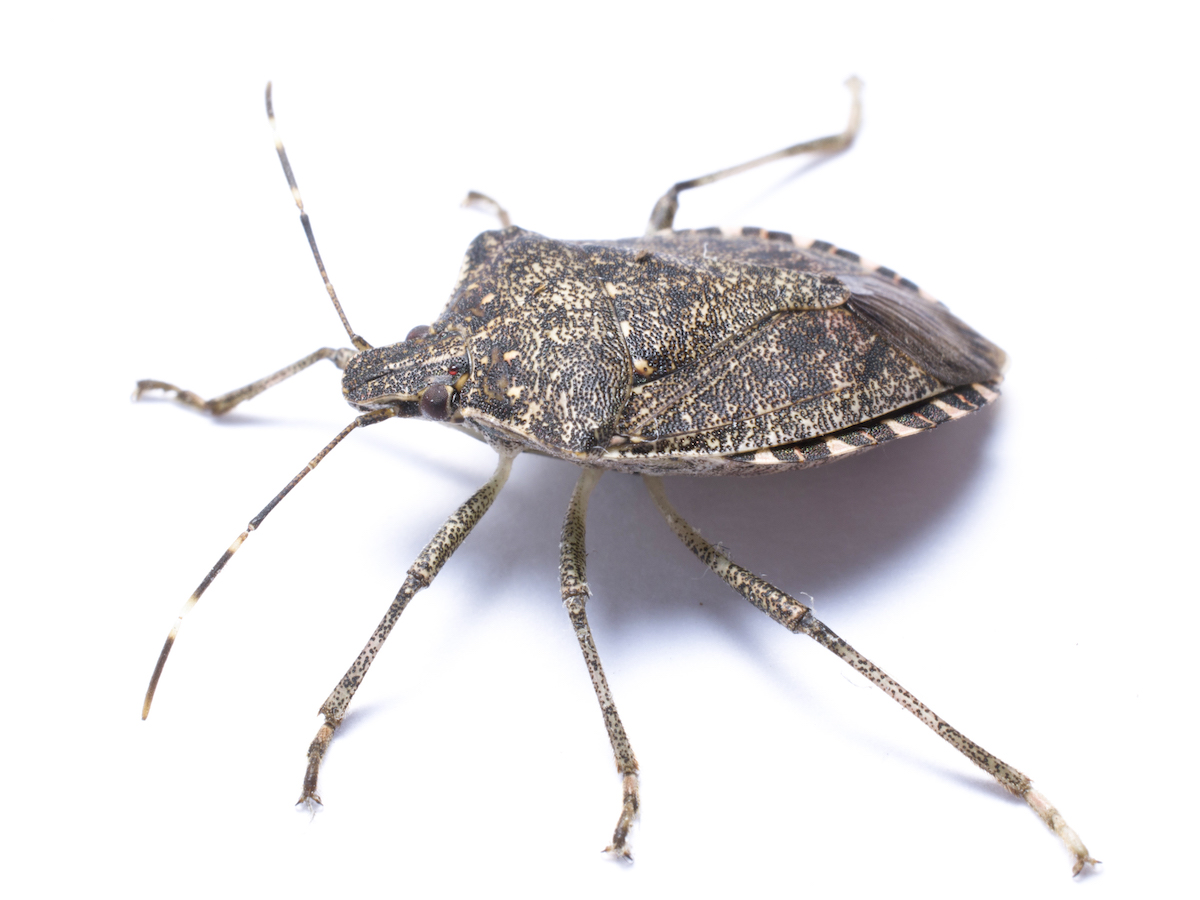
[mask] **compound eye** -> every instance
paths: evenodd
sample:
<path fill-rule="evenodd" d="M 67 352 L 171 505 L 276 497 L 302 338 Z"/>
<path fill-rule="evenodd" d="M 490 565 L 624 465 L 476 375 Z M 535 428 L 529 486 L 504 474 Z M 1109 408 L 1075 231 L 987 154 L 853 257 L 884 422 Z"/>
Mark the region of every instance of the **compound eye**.
<path fill-rule="evenodd" d="M 411 341 L 425 336 L 430 333 L 431 327 L 427 325 L 418 325 L 411 329 L 406 336 L 405 341 Z"/>
<path fill-rule="evenodd" d="M 451 411 L 451 391 L 446 384 L 435 383 L 426 388 L 419 398 L 419 407 L 422 415 L 432 420 L 443 421 L 449 418 Z"/>

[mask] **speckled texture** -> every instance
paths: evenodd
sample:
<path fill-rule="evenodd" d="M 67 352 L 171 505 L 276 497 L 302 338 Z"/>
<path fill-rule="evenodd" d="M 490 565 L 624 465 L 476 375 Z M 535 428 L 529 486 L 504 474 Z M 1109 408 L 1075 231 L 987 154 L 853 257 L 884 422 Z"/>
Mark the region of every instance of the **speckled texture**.
<path fill-rule="evenodd" d="M 618 770 L 623 780 L 623 794 L 622 807 L 612 840 L 606 851 L 626 860 L 632 859 L 627 843 L 630 828 L 637 814 L 640 804 L 637 761 L 616 707 L 586 615 L 586 603 L 590 593 L 586 580 L 585 528 L 588 500 L 603 470 L 594 467 L 583 470 L 572 496 L 562 530 L 560 544 L 560 575 L 562 599 L 578 641 L 597 697 Z"/>
<path fill-rule="evenodd" d="M 447 561 L 489 508 L 508 479 L 515 452 L 501 453 L 497 468 L 490 480 L 457 509 L 443 525 L 409 568 L 405 581 L 364 648 L 319 709 L 325 720 L 308 749 L 308 761 L 299 802 L 320 801 L 316 792 L 321 761 L 354 695 L 388 636 L 413 597 L 430 584 Z"/>
<path fill-rule="evenodd" d="M 481 234 L 470 246 L 449 303 L 430 331 L 398 344 L 366 351 L 348 363 L 344 383 L 346 399 L 361 410 L 393 405 L 413 416 L 421 393 L 433 383 L 453 386 L 448 420 L 481 436 L 588 465 L 652 473 L 747 474 L 802 466 L 840 454 L 794 452 L 799 445 L 854 428 L 975 383 L 997 384 L 1004 364 L 1003 353 L 897 274 L 832 245 L 754 228 L 673 232 L 617 241 L 558 241 L 513 227 Z M 786 448 L 767 459 L 759 451 Z"/>

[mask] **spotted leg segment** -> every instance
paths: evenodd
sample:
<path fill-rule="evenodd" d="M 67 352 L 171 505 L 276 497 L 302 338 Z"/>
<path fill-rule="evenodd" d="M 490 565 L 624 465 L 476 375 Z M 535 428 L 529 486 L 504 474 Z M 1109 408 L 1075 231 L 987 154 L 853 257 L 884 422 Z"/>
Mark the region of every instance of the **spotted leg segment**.
<path fill-rule="evenodd" d="M 239 404 L 256 396 L 271 387 L 324 359 L 330 359 L 340 369 L 345 369 L 350 360 L 356 356 L 358 351 L 347 348 L 321 348 L 316 351 L 262 379 L 211 399 L 207 400 L 195 393 L 165 382 L 154 380 L 142 380 L 138 382 L 132 398 L 136 401 L 141 399 L 149 391 L 163 391 L 174 401 L 194 410 L 216 416 L 220 416 L 228 412 Z"/>
<path fill-rule="evenodd" d="M 689 549 L 736 591 L 769 616 L 793 632 L 806 634 L 849 664 L 914 715 L 966 757 L 993 777 L 1010 792 L 1022 797 L 1054 832 L 1061 838 L 1075 858 L 1073 873 L 1078 875 L 1085 865 L 1096 863 L 1081 840 L 1044 796 L 1032 788 L 1029 778 L 960 733 L 894 680 L 814 617 L 809 608 L 752 573 L 735 564 L 709 543 L 677 513 L 666 497 L 660 478 L 643 475 L 653 500 L 670 527 Z"/>
<path fill-rule="evenodd" d="M 319 710 L 325 719 L 308 750 L 308 763 L 298 804 L 310 801 L 321 802 L 316 792 L 320 764 L 336 730 L 346 713 L 347 707 L 388 636 L 413 596 L 431 583 L 442 567 L 490 507 L 508 478 L 515 453 L 502 453 L 496 469 L 490 480 L 456 510 L 443 525 L 413 563 L 401 588 L 364 648 Z"/>
<path fill-rule="evenodd" d="M 560 546 L 560 573 L 562 598 L 581 648 L 602 713 L 618 769 L 623 781 L 622 809 L 610 844 L 604 851 L 630 861 L 632 857 L 627 841 L 629 831 L 640 806 L 638 786 L 637 762 L 613 700 L 590 629 L 585 608 L 590 591 L 586 583 L 585 560 L 585 523 L 589 496 L 602 473 L 600 469 L 588 468 L 583 471 L 572 496 L 562 531 Z"/>

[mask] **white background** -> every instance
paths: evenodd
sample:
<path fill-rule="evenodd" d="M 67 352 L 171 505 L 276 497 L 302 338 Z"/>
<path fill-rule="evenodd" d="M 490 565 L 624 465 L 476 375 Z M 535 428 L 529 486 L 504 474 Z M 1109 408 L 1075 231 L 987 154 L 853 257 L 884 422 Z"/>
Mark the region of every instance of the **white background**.
<path fill-rule="evenodd" d="M 119 892 L 126 896 L 751 896 L 1128 896 L 1194 881 L 1195 600 L 1194 351 L 1197 300 L 1194 21 L 1180 4 L 843 4 L 787 3 L 395 6 L 37 5 L 0 21 L 0 226 L 3 230 L 5 436 L 3 608 L 5 883 L 12 896 Z M 681 512 L 746 566 L 815 599 L 817 614 L 960 729 L 1033 777 L 1104 864 L 1072 880 L 1068 854 L 1032 813 L 812 641 L 785 633 L 708 574 L 667 531 L 636 478 L 606 475 L 589 516 L 590 621 L 645 777 L 632 868 L 603 858 L 621 795 L 599 714 L 557 591 L 557 533 L 576 472 L 547 459 L 518 458 L 509 487 L 432 587 L 412 604 L 359 694 L 327 760 L 316 819 L 293 809 L 319 704 L 363 644 L 425 540 L 494 467 L 486 447 L 425 422 L 391 422 L 350 437 L 254 534 L 186 623 L 147 723 L 137 718 L 146 679 L 179 605 L 249 518 L 352 416 L 326 363 L 216 423 L 166 403 L 129 404 L 136 378 L 163 377 L 210 396 L 247 382 L 320 346 L 346 342 L 319 283 L 273 151 L 260 95 L 267 80 L 328 268 L 357 331 L 381 345 L 439 314 L 469 238 L 492 222 L 456 205 L 469 188 L 496 195 L 524 227 L 563 238 L 639 235 L 653 202 L 670 183 L 843 127 L 850 73 L 866 81 L 862 138 L 849 154 L 814 167 L 789 162 L 684 197 L 677 225 L 752 224 L 827 239 L 901 271 L 1007 350 L 1013 361 L 1000 403 L 975 417 L 825 469 L 747 480 L 673 478 L 666 487 Z"/>

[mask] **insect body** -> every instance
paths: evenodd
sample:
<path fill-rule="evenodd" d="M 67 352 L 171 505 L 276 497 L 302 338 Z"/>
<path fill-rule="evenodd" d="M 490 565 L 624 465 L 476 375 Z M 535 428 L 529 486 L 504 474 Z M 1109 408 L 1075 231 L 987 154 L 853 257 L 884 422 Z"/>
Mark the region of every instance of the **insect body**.
<path fill-rule="evenodd" d="M 675 232 L 616 242 L 559 242 L 512 227 L 479 236 L 471 247 L 449 306 L 431 329 L 401 344 L 365 351 L 348 364 L 343 387 L 348 402 L 363 411 L 391 408 L 466 425 L 484 438 L 592 466 L 652 474 L 679 472 L 747 474 L 802 466 L 888 439 L 878 420 L 896 413 L 892 437 L 911 433 L 992 400 L 1005 354 L 901 278 L 821 242 L 799 245 L 789 235 L 752 229 Z M 927 418 L 907 406 L 934 407 Z"/>
<path fill-rule="evenodd" d="M 463 429 L 496 449 L 500 462 L 492 478 L 453 514 L 421 553 L 369 642 L 320 709 L 326 719 L 310 747 L 301 801 L 316 801 L 321 760 L 359 685 L 409 600 L 432 580 L 502 489 L 516 455 L 527 450 L 553 456 L 583 467 L 563 525 L 560 564 L 562 597 L 585 658 L 623 781 L 622 807 L 609 851 L 628 858 L 628 830 L 639 809 L 637 763 L 604 675 L 586 617 L 584 526 L 589 495 L 605 469 L 642 474 L 658 509 L 681 540 L 737 592 L 790 630 L 807 634 L 852 665 L 1013 793 L 1023 796 L 1073 852 L 1076 872 L 1093 861 L 1083 844 L 1028 778 L 966 738 L 821 623 L 804 604 L 732 562 L 674 512 L 658 476 L 671 473 L 757 474 L 818 464 L 961 417 L 995 399 L 1005 360 L 1003 352 L 895 273 L 824 242 L 805 242 L 761 229 L 673 231 L 678 193 L 767 161 L 804 152 L 837 152 L 851 144 L 858 124 L 858 83 L 853 81 L 854 103 L 849 127 L 839 135 L 800 144 L 757 161 L 673 186 L 656 206 L 644 237 L 617 241 L 557 241 L 508 225 L 506 212 L 480 194 L 471 199 L 496 211 L 504 228 L 480 235 L 469 248 L 448 306 L 432 326 L 418 326 L 400 343 L 374 348 L 352 331 L 326 275 L 282 143 L 276 146 L 321 273 L 355 349 L 322 349 L 261 381 L 208 402 L 164 382 L 141 382 L 137 391 L 163 390 L 185 404 L 217 415 L 322 358 L 344 367 L 343 396 L 360 414 L 251 522 L 184 606 L 186 614 L 240 544 L 286 494 L 351 430 L 387 419 L 424 416 Z M 145 717 L 179 623 L 165 643 L 143 706 Z"/>

